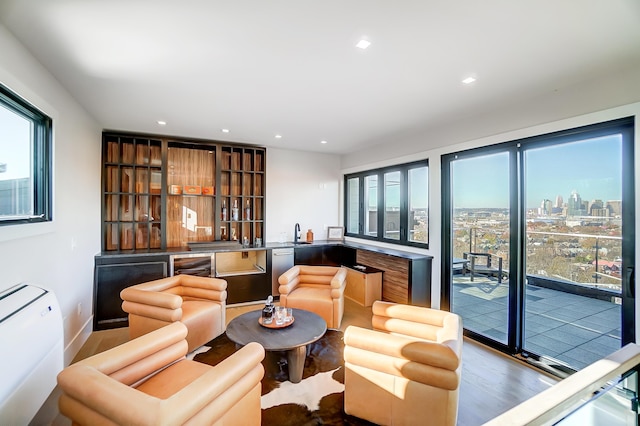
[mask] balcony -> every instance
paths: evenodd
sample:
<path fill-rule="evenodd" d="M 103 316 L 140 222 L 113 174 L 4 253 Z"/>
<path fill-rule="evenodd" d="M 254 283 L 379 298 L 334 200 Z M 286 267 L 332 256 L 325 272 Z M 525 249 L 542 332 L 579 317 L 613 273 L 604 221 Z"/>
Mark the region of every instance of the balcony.
<path fill-rule="evenodd" d="M 609 251 L 613 251 L 622 238 L 544 232 L 528 233 L 532 237 L 527 246 L 527 258 L 528 266 L 525 286 L 524 331 L 524 352 L 540 355 L 543 363 L 561 371 L 581 369 L 619 349 L 621 345 L 620 263 L 618 259 L 602 259 L 603 246 L 609 247 Z M 480 273 L 472 273 L 469 256 L 478 261 L 476 247 L 467 246 L 467 250 L 474 249 L 474 253 L 465 252 L 466 256 L 454 259 L 453 272 L 452 310 L 462 316 L 465 328 L 503 343 L 507 343 L 508 293 L 508 261 L 504 257 L 500 266 L 494 261 L 484 274 L 480 264 Z M 548 268 L 540 254 L 544 250 L 549 253 L 556 269 L 566 271 L 566 277 L 553 271 L 549 261 Z M 592 259 L 578 262 L 573 251 L 578 244 L 580 240 L 582 259 Z M 506 252 L 502 247 L 492 247 L 490 251 Z M 570 239 L 573 246 L 565 253 Z M 536 261 L 535 269 L 530 267 Z"/>

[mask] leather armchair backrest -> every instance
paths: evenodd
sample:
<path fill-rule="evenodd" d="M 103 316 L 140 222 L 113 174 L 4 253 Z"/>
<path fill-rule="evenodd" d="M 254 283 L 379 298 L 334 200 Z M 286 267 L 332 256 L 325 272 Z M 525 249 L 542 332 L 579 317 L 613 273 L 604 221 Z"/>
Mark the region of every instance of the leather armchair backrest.
<path fill-rule="evenodd" d="M 172 363 L 184 358 L 187 353 L 188 346 L 186 341 L 187 329 L 182 323 L 177 322 L 165 327 L 162 333 L 152 332 L 142 336 L 135 340 L 127 342 L 111 350 L 109 354 L 102 353 L 78 362 L 77 365 L 86 365 L 94 368 L 120 382 L 130 386 L 134 385 L 139 382 L 156 373 L 161 369 Z"/>

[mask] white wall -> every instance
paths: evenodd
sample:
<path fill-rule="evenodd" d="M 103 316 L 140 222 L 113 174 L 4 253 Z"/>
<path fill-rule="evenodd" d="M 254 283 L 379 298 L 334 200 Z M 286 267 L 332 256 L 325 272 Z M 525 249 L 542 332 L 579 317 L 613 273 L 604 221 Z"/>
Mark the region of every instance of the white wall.
<path fill-rule="evenodd" d="M 322 154 L 269 148 L 267 152 L 266 181 L 266 242 L 277 242 L 282 232 L 286 234 L 286 241 L 292 241 L 295 222 L 301 226 L 301 234 L 305 239 L 308 228 L 313 230 L 315 240 L 326 239 L 326 226 L 334 226 L 340 224 L 340 210 L 339 206 L 340 194 L 339 188 L 341 180 L 340 167 L 340 158 L 336 155 Z"/>
<path fill-rule="evenodd" d="M 640 141 L 640 102 L 639 102 L 578 116 L 480 138 L 473 139 L 460 143 L 453 143 L 447 140 L 446 134 L 441 134 L 442 138 L 439 142 L 440 147 L 428 150 L 418 150 L 402 157 L 390 158 L 387 146 L 367 150 L 367 164 L 361 164 L 355 165 L 361 157 L 356 153 L 349 156 L 345 160 L 351 167 L 342 169 L 343 174 L 427 158 L 429 159 L 429 250 L 406 249 L 413 251 L 419 251 L 433 256 L 432 295 L 432 306 L 439 308 L 441 279 L 440 267 L 441 257 L 441 156 L 448 153 L 505 142 L 518 139 L 587 125 L 630 116 L 635 116 L 636 125 L 635 130 L 635 141 Z M 637 192 L 640 187 L 640 150 L 636 148 L 635 153 L 635 164 L 636 212 L 640 212 L 640 197 Z M 640 234 L 636 233 L 636 265 L 640 265 Z M 421 137 L 418 136 L 398 150 L 405 153 L 407 146 L 418 147 L 415 141 Z M 636 298 L 636 317 L 640 319 L 640 298 Z M 425 146 L 433 135 L 425 134 L 422 136 Z M 636 228 L 640 230 L 640 213 L 636 213 Z M 636 321 L 636 335 L 640 337 L 640 321 Z M 640 281 L 636 279 L 636 287 L 640 286 Z"/>
<path fill-rule="evenodd" d="M 54 201 L 53 222 L 44 224 L 0 226 L 0 290 L 22 283 L 29 283 L 52 290 L 57 296 L 64 320 L 65 365 L 69 363 L 91 331 L 93 292 L 93 258 L 100 250 L 100 157 L 101 131 L 97 124 L 54 78 L 30 54 L 1 24 L 0 27 L 0 82 L 33 104 L 53 119 L 54 133 Z"/>

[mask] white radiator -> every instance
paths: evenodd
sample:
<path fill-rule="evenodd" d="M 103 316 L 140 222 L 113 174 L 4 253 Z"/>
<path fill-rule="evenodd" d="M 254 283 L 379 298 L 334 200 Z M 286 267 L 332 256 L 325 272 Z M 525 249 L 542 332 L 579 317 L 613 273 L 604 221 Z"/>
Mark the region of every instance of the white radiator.
<path fill-rule="evenodd" d="M 0 296 L 0 425 L 27 425 L 38 411 L 56 385 L 56 377 L 63 367 L 63 328 L 61 312 L 55 295 L 51 292 L 35 286 L 21 284 L 3 291 Z"/>

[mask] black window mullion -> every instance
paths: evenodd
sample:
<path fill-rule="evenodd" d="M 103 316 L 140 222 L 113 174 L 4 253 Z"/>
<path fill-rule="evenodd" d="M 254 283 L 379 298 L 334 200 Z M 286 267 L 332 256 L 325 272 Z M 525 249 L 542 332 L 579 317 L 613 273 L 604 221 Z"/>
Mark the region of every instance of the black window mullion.
<path fill-rule="evenodd" d="M 359 195 L 359 200 L 358 223 L 358 232 L 360 235 L 364 234 L 365 207 L 364 202 L 365 198 L 364 193 L 365 189 L 364 182 L 364 177 L 360 176 L 358 179 Z"/>
<path fill-rule="evenodd" d="M 378 195 L 377 200 L 378 201 L 377 208 L 377 238 L 383 241 L 384 237 L 385 201 L 386 201 L 385 192 L 384 171 L 380 170 L 377 174 L 377 191 Z"/>
<path fill-rule="evenodd" d="M 408 167 L 403 167 L 400 171 L 400 241 L 404 242 L 408 242 L 409 238 L 408 222 L 408 206 L 409 202 L 408 179 Z"/>

